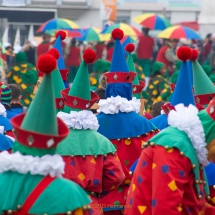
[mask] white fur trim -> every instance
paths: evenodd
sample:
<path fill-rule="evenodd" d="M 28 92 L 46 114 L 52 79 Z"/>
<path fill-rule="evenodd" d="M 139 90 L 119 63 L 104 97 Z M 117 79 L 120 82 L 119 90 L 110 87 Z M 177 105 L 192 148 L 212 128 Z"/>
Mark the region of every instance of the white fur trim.
<path fill-rule="evenodd" d="M 3 134 L 4 134 L 4 126 L 0 126 L 0 133 Z"/>
<path fill-rule="evenodd" d="M 0 173 L 2 173 L 8 171 L 14 171 L 18 172 L 22 174 L 27 174 L 28 172 L 33 175 L 45 175 L 43 176 L 49 175 L 52 177 L 61 177 L 64 172 L 65 163 L 64 162 L 61 156 L 57 154 L 53 155 L 47 155 L 40 157 L 34 157 L 30 155 L 23 155 L 18 152 L 14 153 L 15 154 L 10 154 L 6 151 L 4 151 L 0 153 Z"/>
<path fill-rule="evenodd" d="M 179 129 L 179 130 L 183 131 L 187 134 L 195 149 L 197 153 L 197 157 L 198 157 L 200 163 L 205 166 L 208 165 L 209 161 L 208 162 L 207 156 L 208 152 L 206 148 L 205 135 L 203 127 L 199 118 L 197 114 L 198 114 L 198 110 L 195 106 L 191 105 L 190 104 L 187 108 L 182 104 L 180 104 L 175 106 L 176 112 L 175 110 L 171 110 L 168 116 L 168 124 Z"/>
<path fill-rule="evenodd" d="M 100 107 L 98 110 L 98 112 L 102 112 L 106 114 L 118 114 L 119 112 L 119 111 L 128 113 L 133 111 L 137 113 L 139 113 L 140 109 L 140 104 L 141 106 L 140 99 L 136 99 L 134 96 L 129 102 L 126 98 L 123 98 L 119 96 L 114 97 L 110 96 L 112 97 L 105 99 L 107 100 L 102 99 L 99 101 L 99 105 Z"/>
<path fill-rule="evenodd" d="M 1 104 L 0 105 L 0 115 L 5 116 L 3 117 L 7 117 L 7 115 L 5 107 Z"/>
<path fill-rule="evenodd" d="M 6 137 L 10 139 L 14 142 L 15 142 L 15 138 L 12 137 L 8 135 L 5 135 Z"/>
<path fill-rule="evenodd" d="M 64 122 L 68 127 L 69 128 L 78 129 L 82 129 L 87 130 L 85 129 L 95 130 L 97 131 L 99 127 L 98 121 L 96 117 L 92 112 L 87 110 L 85 110 L 78 112 L 74 111 L 70 111 L 70 114 L 62 112 L 58 112 L 57 116 L 63 120 Z"/>

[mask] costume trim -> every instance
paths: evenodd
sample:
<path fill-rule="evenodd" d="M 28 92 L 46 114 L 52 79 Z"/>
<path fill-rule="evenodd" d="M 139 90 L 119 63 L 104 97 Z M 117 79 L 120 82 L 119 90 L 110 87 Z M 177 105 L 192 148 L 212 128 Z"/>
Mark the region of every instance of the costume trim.
<path fill-rule="evenodd" d="M 105 114 L 118 114 L 120 110 L 120 112 L 127 112 L 125 113 L 134 112 L 139 113 L 140 109 L 140 99 L 136 99 L 134 96 L 129 102 L 126 98 L 119 97 L 121 96 L 112 97 L 111 95 L 111 97 L 106 99 L 107 100 L 101 99 L 98 103 L 100 107 L 97 112 L 102 112 Z"/>
<path fill-rule="evenodd" d="M 3 117 L 7 117 L 7 115 L 5 107 L 1 104 L 0 105 L 0 115 L 5 116 Z"/>
<path fill-rule="evenodd" d="M 197 115 L 198 114 L 198 110 L 195 106 L 191 105 L 190 104 L 187 108 L 182 104 L 180 104 L 175 106 L 176 112 L 175 110 L 171 110 L 168 117 L 168 124 L 173 127 L 175 127 L 180 130 L 185 132 L 188 136 L 191 142 L 197 153 L 197 156 L 199 161 L 202 165 L 207 166 L 209 163 L 207 156 L 208 152 L 206 148 L 205 135 L 203 127 L 199 118 Z"/>
<path fill-rule="evenodd" d="M 70 111 L 70 113 L 69 114 L 64 112 L 58 112 L 57 116 L 66 124 L 68 128 L 78 129 L 79 130 L 83 129 L 86 130 L 86 129 L 95 130 L 97 131 L 99 127 L 98 121 L 96 117 L 92 112 L 87 110 L 85 110 L 78 112 L 74 111 Z"/>
<path fill-rule="evenodd" d="M 64 170 L 65 164 L 61 156 L 57 154 L 53 155 L 47 155 L 40 157 L 34 157 L 30 155 L 23 155 L 19 153 L 21 152 L 17 152 L 13 154 L 9 154 L 7 151 L 3 151 L 0 155 L 0 173 L 2 173 L 8 171 L 15 171 L 20 173 L 21 174 L 27 174 L 28 172 L 33 175 L 42 175 L 46 176 L 49 175 L 52 177 L 62 177 L 62 174 L 64 174 Z"/>

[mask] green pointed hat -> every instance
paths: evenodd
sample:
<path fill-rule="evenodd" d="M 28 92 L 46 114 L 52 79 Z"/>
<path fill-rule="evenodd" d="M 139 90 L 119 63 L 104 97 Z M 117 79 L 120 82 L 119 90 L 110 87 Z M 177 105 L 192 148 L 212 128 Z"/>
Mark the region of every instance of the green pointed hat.
<path fill-rule="evenodd" d="M 208 105 L 211 100 L 211 99 L 215 97 L 215 87 L 213 83 L 212 83 L 210 79 L 204 71 L 201 66 L 196 59 L 197 59 L 198 55 L 198 53 L 196 50 L 192 50 L 192 55 L 190 60 L 192 60 L 193 75 L 194 83 L 194 89 L 195 101 L 200 104 L 203 105 Z"/>
<path fill-rule="evenodd" d="M 51 73 L 53 86 L 54 90 L 54 93 L 56 108 L 59 110 L 63 108 L 64 106 L 64 101 L 60 92 L 65 89 L 65 86 L 62 79 L 61 74 L 58 67 Z M 60 56 L 60 54 L 57 49 L 53 48 L 46 53 L 52 55 L 57 60 Z"/>
<path fill-rule="evenodd" d="M 68 135 L 68 129 L 64 123 L 60 120 L 56 118 L 56 113 L 54 95 L 54 91 L 52 81 L 52 77 L 51 73 L 57 66 L 56 59 L 51 55 L 47 54 L 43 55 L 39 58 L 37 67 L 41 72 L 45 73 L 41 84 L 33 100 L 27 113 L 16 116 L 11 121 L 15 131 L 17 141 L 26 148 L 48 149 L 55 148 L 58 143 Z M 29 153 L 29 149 L 27 150 Z"/>
<path fill-rule="evenodd" d="M 90 108 L 99 98 L 96 94 L 91 91 L 90 90 L 90 85 L 88 69 L 88 64 L 93 63 L 96 58 L 96 54 L 93 50 L 89 49 L 88 49 L 84 52 L 83 57 L 84 61 L 82 61 L 76 76 L 73 82 L 71 89 L 66 89 L 61 91 L 61 93 L 64 99 L 65 103 L 65 105 L 73 109 L 79 109 L 83 110 L 86 109 L 90 109 Z"/>
<path fill-rule="evenodd" d="M 126 45 L 125 50 L 126 51 L 128 52 L 127 64 L 129 69 L 129 71 L 134 72 L 136 73 L 136 69 L 134 63 L 132 53 L 135 49 L 135 48 L 134 44 L 130 43 Z M 141 81 L 139 81 L 138 76 L 137 74 L 132 82 L 133 88 L 133 94 L 137 94 L 141 93 L 141 92 L 145 86 L 145 83 Z"/>

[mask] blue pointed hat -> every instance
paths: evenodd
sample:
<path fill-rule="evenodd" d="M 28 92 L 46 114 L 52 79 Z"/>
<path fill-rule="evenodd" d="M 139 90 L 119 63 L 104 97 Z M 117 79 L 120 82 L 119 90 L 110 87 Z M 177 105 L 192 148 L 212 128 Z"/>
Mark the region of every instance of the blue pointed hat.
<path fill-rule="evenodd" d="M 193 68 L 192 61 L 190 60 L 187 61 L 188 72 L 191 84 L 192 87 L 194 83 L 193 82 Z"/>
<path fill-rule="evenodd" d="M 191 58 L 191 49 L 188 47 L 180 47 L 178 50 L 177 55 L 180 60 L 183 61 L 181 66 L 180 71 L 178 78 L 173 95 L 172 94 L 171 103 L 170 101 L 171 106 L 174 106 L 178 104 L 182 103 L 186 106 L 189 106 L 190 104 L 195 105 L 194 97 L 192 88 L 191 81 L 188 70 L 188 66 L 186 61 Z"/>
<path fill-rule="evenodd" d="M 129 72 L 129 71 L 124 54 L 124 50 L 122 48 L 120 41 L 123 38 L 124 34 L 122 30 L 117 28 L 113 30 L 112 34 L 112 38 L 116 41 L 115 44 L 110 71 L 111 72 L 102 74 L 106 77 L 107 83 L 106 94 L 106 98 L 113 96 L 113 97 L 120 96 L 126 98 L 129 100 L 133 99 L 132 98 L 132 82 L 137 73 L 132 72 Z"/>
<path fill-rule="evenodd" d="M 58 51 L 60 55 L 60 56 L 57 61 L 58 67 L 59 71 L 60 69 L 61 76 L 64 82 L 64 84 L 67 89 L 68 85 L 67 87 L 67 81 L 68 69 L 65 68 L 64 58 L 63 53 L 62 42 L 66 37 L 66 33 L 63 31 L 58 31 L 56 34 L 56 40 L 54 45 L 53 48 L 56 48 Z"/>

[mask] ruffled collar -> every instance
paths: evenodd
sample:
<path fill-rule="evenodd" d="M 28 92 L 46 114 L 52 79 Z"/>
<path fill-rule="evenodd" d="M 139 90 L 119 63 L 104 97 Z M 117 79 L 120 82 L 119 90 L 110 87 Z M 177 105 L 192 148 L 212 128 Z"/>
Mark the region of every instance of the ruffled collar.
<path fill-rule="evenodd" d="M 64 170 L 65 164 L 61 156 L 57 154 L 53 155 L 47 155 L 40 157 L 34 157 L 30 155 L 23 155 L 18 152 L 14 153 L 15 154 L 10 154 L 6 151 L 4 151 L 0 153 L 0 173 L 2 173 L 8 171 L 14 171 L 18 172 L 22 174 L 26 174 L 29 173 L 33 175 L 42 175 L 44 176 L 49 175 L 52 177 L 62 177 L 62 174 L 64 174 Z"/>
<path fill-rule="evenodd" d="M 206 148 L 205 135 L 203 127 L 199 118 L 197 114 L 198 114 L 198 110 L 195 106 L 191 105 L 190 104 L 187 108 L 182 104 L 180 104 L 175 106 L 175 110 L 171 110 L 168 117 L 168 124 L 173 127 L 175 127 L 180 130 L 185 132 L 188 136 L 193 146 L 196 151 L 199 162 L 204 166 L 207 166 L 209 163 L 207 156 L 208 152 Z"/>
<path fill-rule="evenodd" d="M 119 96 L 114 97 L 110 96 L 112 97 L 105 99 L 107 100 L 102 99 L 99 101 L 99 105 L 100 107 L 97 112 L 102 112 L 105 114 L 117 114 L 120 112 L 127 112 L 125 113 L 134 112 L 139 113 L 140 109 L 140 100 L 133 97 L 132 100 L 128 101 L 126 98 L 123 98 Z"/>
<path fill-rule="evenodd" d="M 1 103 L 0 106 L 0 115 L 1 115 L 5 117 L 7 117 L 6 109 Z"/>
<path fill-rule="evenodd" d="M 57 116 L 64 121 L 68 128 L 78 129 L 79 130 L 83 129 L 86 130 L 86 129 L 95 130 L 97 131 L 99 127 L 98 121 L 96 117 L 92 112 L 87 110 L 85 110 L 78 112 L 74 111 L 70 111 L 70 113 L 69 114 L 64 112 L 58 112 Z"/>

